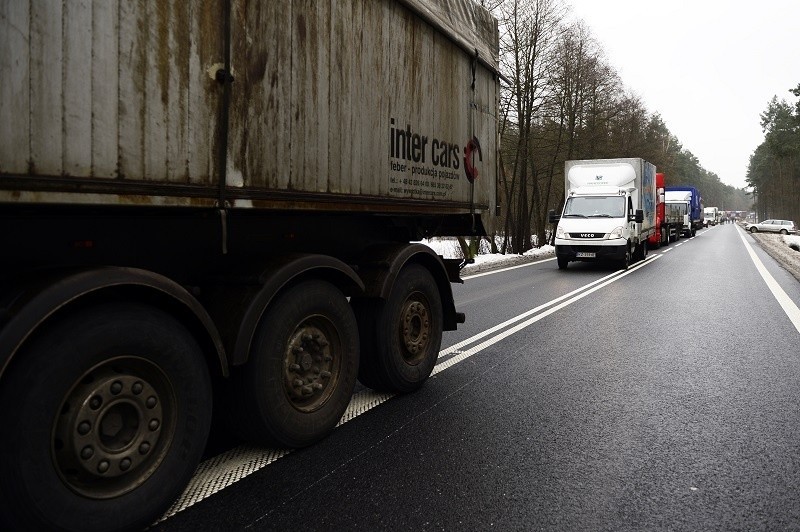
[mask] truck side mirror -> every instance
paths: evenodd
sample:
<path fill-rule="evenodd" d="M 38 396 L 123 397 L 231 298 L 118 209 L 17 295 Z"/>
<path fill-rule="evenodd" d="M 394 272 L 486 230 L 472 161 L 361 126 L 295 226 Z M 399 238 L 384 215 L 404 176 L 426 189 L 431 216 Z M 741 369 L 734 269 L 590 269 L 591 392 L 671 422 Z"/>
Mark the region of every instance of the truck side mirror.
<path fill-rule="evenodd" d="M 643 210 L 639 209 L 638 208 L 635 212 L 634 221 L 637 223 L 643 223 L 644 217 Z"/>
<path fill-rule="evenodd" d="M 548 211 L 548 220 L 550 224 L 556 223 L 560 220 L 560 216 L 557 216 L 555 210 L 552 209 Z"/>

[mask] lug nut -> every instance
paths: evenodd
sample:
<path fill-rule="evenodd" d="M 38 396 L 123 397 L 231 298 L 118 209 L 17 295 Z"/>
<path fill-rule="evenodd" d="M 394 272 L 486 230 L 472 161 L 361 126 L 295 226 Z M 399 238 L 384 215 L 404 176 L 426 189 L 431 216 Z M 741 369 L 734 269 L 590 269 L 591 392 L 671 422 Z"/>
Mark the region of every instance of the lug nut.
<path fill-rule="evenodd" d="M 132 463 L 130 459 L 131 458 L 125 458 L 120 462 L 119 467 L 122 471 L 126 471 L 130 468 Z"/>
<path fill-rule="evenodd" d="M 158 429 L 160 425 L 159 420 L 155 419 L 153 419 L 149 422 L 148 426 L 151 431 L 154 431 Z"/>
<path fill-rule="evenodd" d="M 122 392 L 123 388 L 122 382 L 118 381 L 114 381 L 111 385 L 110 390 L 113 395 L 117 395 Z"/>
<path fill-rule="evenodd" d="M 147 408 L 154 408 L 158 402 L 156 397 L 154 396 L 150 396 L 146 401 L 145 405 L 146 403 Z"/>
<path fill-rule="evenodd" d="M 85 446 L 81 451 L 81 455 L 80 455 L 84 460 L 88 460 L 89 459 L 94 455 L 94 451 L 92 447 L 90 446 Z"/>
<path fill-rule="evenodd" d="M 142 443 L 141 443 L 138 450 L 141 455 L 144 455 L 148 453 L 150 449 L 150 445 L 148 442 L 144 442 Z"/>
<path fill-rule="evenodd" d="M 103 460 L 98 464 L 97 468 L 98 472 L 102 474 L 108 471 L 110 465 L 108 461 L 107 460 Z"/>
<path fill-rule="evenodd" d="M 91 423 L 88 421 L 83 421 L 78 425 L 77 430 L 80 435 L 86 435 L 90 432 L 91 428 Z"/>
<path fill-rule="evenodd" d="M 137 395 L 139 395 L 143 390 L 143 384 L 138 381 L 132 385 L 132 392 Z"/>

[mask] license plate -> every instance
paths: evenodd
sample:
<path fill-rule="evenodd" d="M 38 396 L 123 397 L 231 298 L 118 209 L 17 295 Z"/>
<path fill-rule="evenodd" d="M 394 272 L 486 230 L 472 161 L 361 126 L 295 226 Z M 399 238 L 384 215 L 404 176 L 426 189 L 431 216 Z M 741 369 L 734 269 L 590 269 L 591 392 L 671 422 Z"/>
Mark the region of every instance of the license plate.
<path fill-rule="evenodd" d="M 576 254 L 576 258 L 594 258 L 596 257 L 596 253 L 594 252 L 577 252 Z"/>

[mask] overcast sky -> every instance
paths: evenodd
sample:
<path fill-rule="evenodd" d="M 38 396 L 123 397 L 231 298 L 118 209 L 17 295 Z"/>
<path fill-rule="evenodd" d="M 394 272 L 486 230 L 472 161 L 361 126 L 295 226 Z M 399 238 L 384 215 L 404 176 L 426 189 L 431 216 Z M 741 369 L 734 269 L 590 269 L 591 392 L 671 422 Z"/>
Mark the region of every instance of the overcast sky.
<path fill-rule="evenodd" d="M 658 112 L 673 135 L 698 158 L 702 167 L 717 174 L 722 182 L 737 187 L 744 187 L 749 157 L 764 138 L 760 125 L 760 116 L 774 95 L 793 103 L 797 100 L 788 90 L 800 84 L 800 0 L 761 0 L 753 2 L 739 2 L 716 0 L 663 0 L 659 1 L 625 0 L 566 0 L 573 7 L 573 15 L 584 20 L 628 89 L 640 96 L 649 112 Z"/>

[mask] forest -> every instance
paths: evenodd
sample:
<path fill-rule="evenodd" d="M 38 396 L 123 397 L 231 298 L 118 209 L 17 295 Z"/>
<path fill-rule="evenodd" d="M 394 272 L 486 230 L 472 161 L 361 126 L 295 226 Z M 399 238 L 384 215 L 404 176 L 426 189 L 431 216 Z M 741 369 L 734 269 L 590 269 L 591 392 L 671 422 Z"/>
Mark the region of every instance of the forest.
<path fill-rule="evenodd" d="M 798 99 L 793 106 L 785 100 L 773 97 L 766 110 L 761 116 L 761 125 L 766 137 L 750 157 L 747 174 L 747 182 L 753 191 L 755 212 L 759 220 L 770 218 L 800 220 L 800 84 L 789 91 Z"/>
<path fill-rule="evenodd" d="M 690 185 L 700 189 L 705 205 L 723 209 L 748 212 L 758 208 L 759 215 L 798 218 L 798 117 L 800 111 L 776 99 L 762 117 L 767 139 L 752 156 L 747 180 L 752 190 L 736 188 L 723 183 L 717 174 L 702 167 L 697 157 L 672 134 L 658 112 L 647 109 L 640 97 L 628 90 L 620 76 L 605 58 L 602 46 L 594 38 L 587 23 L 569 17 L 569 8 L 563 0 L 476 0 L 494 14 L 500 25 L 500 61 L 502 74 L 499 125 L 501 144 L 499 185 L 498 190 L 502 212 L 490 241 L 495 253 L 520 253 L 547 243 L 550 231 L 547 215 L 549 209 L 560 209 L 564 201 L 563 169 L 565 160 L 629 157 L 640 157 L 653 163 L 665 176 L 667 186 Z M 794 180 L 794 196 L 785 194 L 785 187 Z"/>

